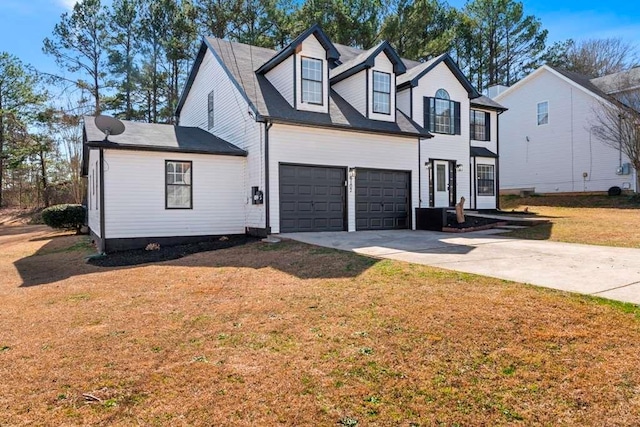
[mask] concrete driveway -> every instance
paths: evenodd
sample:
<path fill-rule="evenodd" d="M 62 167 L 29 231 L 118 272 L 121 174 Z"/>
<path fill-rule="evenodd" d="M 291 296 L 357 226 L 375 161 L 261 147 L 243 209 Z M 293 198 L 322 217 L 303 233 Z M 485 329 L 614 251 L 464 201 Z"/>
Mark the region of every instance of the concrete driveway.
<path fill-rule="evenodd" d="M 633 249 L 517 239 L 493 235 L 495 230 L 458 234 L 404 230 L 383 231 L 299 233 L 286 233 L 282 237 L 320 246 L 356 252 L 365 255 L 427 265 L 568 291 L 603 297 L 616 300 L 640 304 L 640 249 Z"/>

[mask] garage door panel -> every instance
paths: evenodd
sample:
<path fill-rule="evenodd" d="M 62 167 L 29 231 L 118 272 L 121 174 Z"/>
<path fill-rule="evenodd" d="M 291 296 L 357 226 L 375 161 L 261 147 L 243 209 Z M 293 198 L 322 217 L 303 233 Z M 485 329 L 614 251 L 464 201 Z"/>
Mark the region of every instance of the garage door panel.
<path fill-rule="evenodd" d="M 329 206 L 329 210 L 332 212 L 338 212 L 342 214 L 344 211 L 344 207 L 343 203 L 330 203 Z"/>
<path fill-rule="evenodd" d="M 357 169 L 356 174 L 356 230 L 409 228 L 409 197 L 410 173 L 403 171 L 394 171 L 363 169 Z"/>
<path fill-rule="evenodd" d="M 310 231 L 341 231 L 345 230 L 346 194 L 344 185 L 346 172 L 344 168 L 307 166 L 301 165 L 280 165 L 280 232 Z"/>

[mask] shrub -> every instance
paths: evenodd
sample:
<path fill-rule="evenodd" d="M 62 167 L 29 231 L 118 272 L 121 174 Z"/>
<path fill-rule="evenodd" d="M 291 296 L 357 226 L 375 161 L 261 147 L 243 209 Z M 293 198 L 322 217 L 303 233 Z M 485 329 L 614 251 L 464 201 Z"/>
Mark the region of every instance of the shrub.
<path fill-rule="evenodd" d="M 617 196 L 621 195 L 622 191 L 622 189 L 621 188 L 617 186 L 614 186 L 609 188 L 608 193 L 609 196 Z"/>
<path fill-rule="evenodd" d="M 45 224 L 53 228 L 69 230 L 76 230 L 78 233 L 85 222 L 86 210 L 84 206 L 77 204 L 62 204 L 49 207 L 42 211 L 42 219 Z"/>

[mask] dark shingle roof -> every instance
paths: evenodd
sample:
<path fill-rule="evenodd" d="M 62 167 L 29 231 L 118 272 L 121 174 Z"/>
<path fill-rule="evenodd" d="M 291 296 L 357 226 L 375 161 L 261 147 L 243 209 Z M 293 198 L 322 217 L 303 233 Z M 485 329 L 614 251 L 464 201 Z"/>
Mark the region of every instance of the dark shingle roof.
<path fill-rule="evenodd" d="M 365 117 L 333 91 L 330 92 L 329 114 L 303 111 L 294 109 L 273 86 L 264 75 L 254 72 L 277 53 L 272 50 L 214 38 L 207 38 L 206 43 L 214 53 L 223 63 L 231 77 L 238 85 L 241 92 L 245 94 L 248 101 L 260 116 L 276 121 L 325 127 L 338 127 L 353 130 L 428 137 L 431 135 L 424 129 L 399 111 L 396 115 L 396 122 L 388 122 L 369 119 Z"/>
<path fill-rule="evenodd" d="M 352 75 L 367 67 L 373 67 L 376 56 L 381 52 L 385 52 L 387 56 L 393 65 L 394 72 L 397 76 L 406 72 L 406 66 L 396 52 L 386 40 L 368 50 L 363 52 L 347 61 L 343 61 L 340 65 L 330 71 L 330 76 L 332 83 L 339 81 Z"/>
<path fill-rule="evenodd" d="M 301 45 L 309 36 L 313 34 L 325 49 L 327 53 L 327 59 L 338 59 L 339 53 L 324 31 L 320 28 L 319 24 L 315 24 L 297 37 L 285 47 L 276 53 L 257 70 L 258 73 L 265 73 L 277 66 L 295 51 L 297 47 Z"/>
<path fill-rule="evenodd" d="M 479 97 L 471 99 L 470 103 L 472 107 L 477 107 L 491 109 L 501 111 L 505 111 L 508 109 L 495 101 L 484 95 L 479 96 Z"/>
<path fill-rule="evenodd" d="M 277 121 L 326 127 L 338 127 L 355 130 L 431 137 L 428 131 L 397 109 L 396 123 L 369 119 L 361 114 L 332 89 L 329 94 L 329 114 L 302 111 L 294 109 L 259 71 L 271 67 L 275 56 L 282 57 L 284 49 L 279 52 L 269 49 L 208 37 L 204 41 L 193 69 L 179 103 L 177 113 L 179 115 L 195 75 L 207 49 L 211 50 L 222 63 L 227 73 L 256 114 L 262 117 Z M 505 110 L 502 106 L 486 97 L 479 95 L 455 65 L 449 64 L 450 57 L 445 54 L 424 63 L 401 58 L 401 67 L 409 70 L 397 78 L 397 84 L 409 84 L 412 79 L 419 78 L 439 62 L 446 61 L 450 67 L 457 70 L 456 76 L 468 90 L 473 104 L 481 107 L 499 110 Z M 353 68 L 386 43 L 384 42 L 367 51 L 339 44 L 331 45 L 339 52 L 341 64 L 330 73 L 336 77 L 336 70 Z"/>
<path fill-rule="evenodd" d="M 498 158 L 497 154 L 491 151 L 485 147 L 478 147 L 472 146 L 471 145 L 470 150 L 471 157 L 481 157 Z"/>
<path fill-rule="evenodd" d="M 247 156 L 246 152 L 238 147 L 199 128 L 177 126 L 165 124 L 154 124 L 126 121 L 122 121 L 125 126 L 125 130 L 122 134 L 109 136 L 105 141 L 105 135 L 96 127 L 93 116 L 85 116 L 84 121 L 84 134 L 86 138 L 86 145 L 105 148 L 151 151 L 183 152 L 190 153 L 241 156 Z"/>
<path fill-rule="evenodd" d="M 476 98 L 480 96 L 478 92 L 468 79 L 462 72 L 450 55 L 445 53 L 439 56 L 417 66 L 409 70 L 405 75 L 401 76 L 397 79 L 397 84 L 398 88 L 415 87 L 420 79 L 439 64 L 444 63 L 468 93 L 470 99 Z"/>
<path fill-rule="evenodd" d="M 564 70 L 559 68 L 548 66 L 550 68 L 564 76 L 578 85 L 605 99 L 609 99 L 609 96 L 597 86 L 593 84 L 590 78 L 581 74 L 569 71 Z"/>

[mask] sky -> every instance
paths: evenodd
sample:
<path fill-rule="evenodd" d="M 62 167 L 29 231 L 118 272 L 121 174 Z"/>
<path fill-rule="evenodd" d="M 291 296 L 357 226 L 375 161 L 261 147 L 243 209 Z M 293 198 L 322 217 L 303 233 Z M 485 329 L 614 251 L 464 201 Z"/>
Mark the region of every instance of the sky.
<path fill-rule="evenodd" d="M 534 15 L 541 19 L 543 27 L 549 30 L 548 44 L 570 38 L 577 40 L 591 38 L 621 37 L 625 40 L 640 44 L 640 8 L 635 0 L 580 0 L 559 1 L 546 0 L 528 1 L 524 0 L 526 15 Z M 55 25 L 59 20 L 61 14 L 71 9 L 76 0 L 0 0 L 0 52 L 7 52 L 14 55 L 42 71 L 50 73 L 60 73 L 53 60 L 42 53 L 42 42 L 44 38 L 50 36 Z M 462 7 L 467 0 L 448 0 L 451 6 Z"/>

